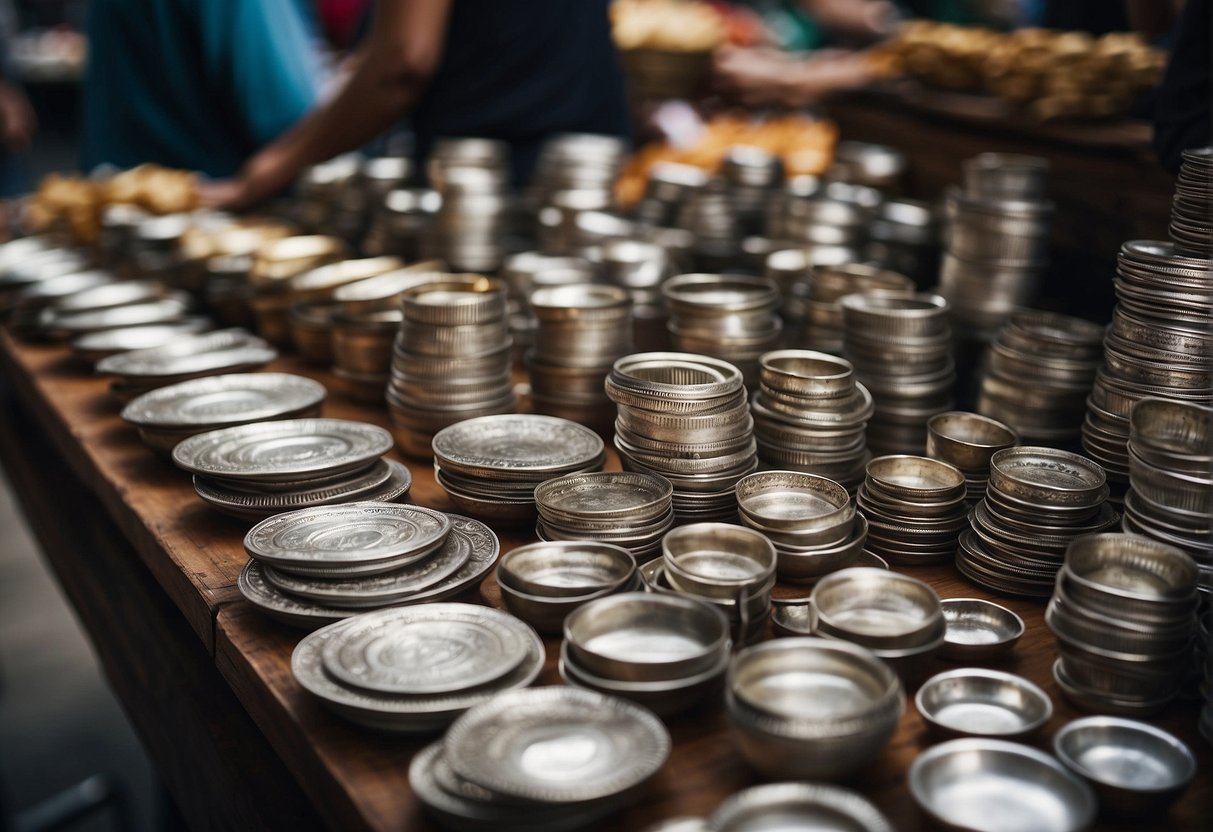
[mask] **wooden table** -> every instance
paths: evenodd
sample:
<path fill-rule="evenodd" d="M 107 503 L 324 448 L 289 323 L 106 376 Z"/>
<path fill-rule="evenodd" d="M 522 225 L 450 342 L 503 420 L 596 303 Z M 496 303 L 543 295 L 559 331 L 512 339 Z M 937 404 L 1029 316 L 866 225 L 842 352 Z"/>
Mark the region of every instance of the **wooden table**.
<path fill-rule="evenodd" d="M 246 558 L 240 542 L 248 525 L 217 514 L 195 497 L 187 476 L 150 452 L 120 417 L 103 379 L 93 377 L 60 347 L 19 343 L 0 333 L 0 355 L 6 407 L 0 425 L 0 458 L 52 566 L 97 648 L 104 669 L 181 809 L 195 828 L 428 830 L 433 827 L 409 793 L 407 763 L 429 739 L 380 736 L 338 720 L 300 689 L 291 676 L 288 658 L 301 633 L 268 619 L 239 597 L 235 580 Z M 675 748 L 641 804 L 606 821 L 601 828 L 632 830 L 673 815 L 706 815 L 734 791 L 759 782 L 738 756 L 719 707 L 706 704 L 669 722 Z M 887 751 L 849 784 L 874 800 L 900 830 L 917 830 L 923 821 L 905 789 L 906 768 L 930 741 L 911 703 Z M 1168 816 L 1148 818 L 1133 829 L 1208 829 L 1213 813 L 1213 754 L 1196 732 L 1197 704 L 1179 700 L 1154 722 L 1186 739 L 1199 756 L 1199 778 Z M 1055 651 L 1039 602 L 996 598 L 1023 616 L 1029 628 L 1012 657 L 998 666 L 1034 680 L 1050 693 L 1057 710 L 1039 745 L 1066 721 L 1080 715 L 1059 693 L 1049 674 Z M 950 566 L 911 570 L 934 585 L 942 597 L 994 597 L 961 579 Z M 441 509 L 451 508 L 427 464 L 407 461 L 414 476 L 413 501 Z M 332 398 L 325 404 L 325 415 L 387 424 L 385 411 Z M 332 380 L 292 358 L 283 358 L 271 368 Z M 548 659 L 540 684 L 560 684 L 554 667 L 558 641 L 547 640 Z M 478 591 L 482 601 L 499 606 L 498 590 L 490 576 Z M 502 534 L 503 549 L 528 541 L 527 535 Z"/>

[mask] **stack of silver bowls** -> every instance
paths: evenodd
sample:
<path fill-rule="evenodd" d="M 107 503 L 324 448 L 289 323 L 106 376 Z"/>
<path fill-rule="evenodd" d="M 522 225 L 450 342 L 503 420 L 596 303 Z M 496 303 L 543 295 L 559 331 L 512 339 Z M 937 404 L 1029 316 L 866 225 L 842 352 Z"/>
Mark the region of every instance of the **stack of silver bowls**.
<path fill-rule="evenodd" d="M 508 315 L 510 334 L 514 341 L 515 356 L 521 358 L 532 345 L 537 322 L 530 306 L 530 296 L 537 289 L 596 282 L 599 271 L 588 261 L 578 257 L 551 256 L 535 251 L 525 251 L 508 256 L 503 263 L 499 275 L 508 288 Z"/>
<path fill-rule="evenodd" d="M 708 355 L 730 362 L 741 370 L 748 386 L 757 383 L 760 356 L 778 345 L 783 326 L 776 313 L 779 303 L 778 289 L 771 281 L 761 278 L 738 275 L 712 274 L 685 274 L 668 279 L 661 288 L 670 312 L 669 328 L 672 346 L 677 350 Z"/>
<path fill-rule="evenodd" d="M 908 168 L 908 160 L 903 152 L 891 146 L 852 140 L 842 140 L 835 145 L 834 160 L 826 175 L 828 179 L 894 192 L 899 191 Z"/>
<path fill-rule="evenodd" d="M 692 232 L 694 240 L 692 252 L 697 268 L 704 271 L 724 271 L 730 267 L 740 252 L 738 240 L 742 239 L 737 213 L 728 188 L 722 179 L 712 178 L 703 187 L 693 190 L 678 212 L 677 226 Z"/>
<path fill-rule="evenodd" d="M 638 239 L 615 239 L 604 243 L 600 249 L 601 266 L 605 282 L 626 289 L 632 301 L 633 341 L 638 351 L 663 350 L 669 348 L 668 316 L 661 290 L 663 283 L 675 273 L 674 259 L 666 248 L 656 243 Z"/>
<path fill-rule="evenodd" d="M 929 286 L 938 273 L 939 246 L 939 231 L 932 206 L 924 202 L 900 198 L 885 201 L 869 227 L 869 240 L 865 252 L 865 260 L 879 264 L 883 268 L 909 276 L 919 286 Z"/>
<path fill-rule="evenodd" d="M 648 176 L 645 193 L 635 212 L 636 221 L 646 225 L 669 228 L 674 227 L 682 206 L 688 202 L 693 194 L 706 186 L 709 177 L 705 171 L 695 166 L 677 163 L 660 163 L 652 167 Z"/>
<path fill-rule="evenodd" d="M 1107 501 L 1108 489 L 1103 469 L 1086 457 L 1052 448 L 1025 446 L 998 451 L 991 459 L 989 483 L 985 498 L 976 505 L 968 520 L 972 528 L 961 535 L 956 558 L 957 569 L 969 579 L 996 592 L 1040 598 L 1049 596 L 1069 545 L 1078 536 L 1111 530 L 1119 519 Z"/>
<path fill-rule="evenodd" d="M 1008 424 L 1029 444 L 1071 445 L 1079 438 L 1088 396 L 1101 362 L 1104 331 L 1100 326 L 1082 319 L 1045 311 L 1025 310 L 1014 313 L 990 346 L 978 398 L 977 412 Z"/>
<path fill-rule="evenodd" d="M 615 442 L 624 470 L 655 474 L 668 478 L 674 489 L 672 504 L 678 521 L 727 520 L 736 516 L 735 483 L 755 470 L 758 464 L 751 417 L 740 371 L 731 364 L 704 356 L 681 353 L 638 353 L 618 360 L 606 378 L 606 393 L 616 404 Z"/>
<path fill-rule="evenodd" d="M 948 302 L 939 295 L 852 294 L 841 299 L 845 327 L 844 352 L 859 379 L 871 393 L 875 403 L 875 411 L 867 429 L 867 442 L 875 454 L 922 454 L 925 449 L 927 435 L 926 422 L 934 415 L 952 409 L 956 377 Z"/>
<path fill-rule="evenodd" d="M 1006 424 L 975 413 L 952 411 L 934 416 L 928 422 L 927 456 L 952 465 L 963 473 L 966 483 L 966 500 L 973 504 L 985 497 L 989 480 L 991 459 L 994 453 L 1018 444 L 1019 436 Z"/>
<path fill-rule="evenodd" d="M 551 204 L 554 194 L 564 191 L 595 191 L 605 196 L 604 205 L 613 204 L 613 191 L 627 148 L 623 140 L 615 136 L 588 134 L 560 134 L 547 139 L 540 151 L 531 185 L 531 197 L 538 208 Z"/>
<path fill-rule="evenodd" d="M 1213 395 L 1213 279 L 1209 260 L 1182 256 L 1172 243 L 1130 240 L 1121 247 L 1115 284 L 1118 301 L 1105 342 L 1105 364 L 1098 374 L 1088 402 L 1088 414 L 1083 426 L 1083 446 L 1087 453 L 1105 467 L 1113 484 L 1122 492 L 1130 476 L 1126 444 L 1130 432 L 1129 417 L 1135 402 L 1151 396 L 1206 404 Z"/>
<path fill-rule="evenodd" d="M 1213 214 L 1213 147 L 1184 149 L 1172 205 L 1169 235 L 1181 251 L 1192 256 L 1204 258 L 1213 257 L 1213 223 L 1210 219 Z"/>
<path fill-rule="evenodd" d="M 806 638 L 785 638 L 748 648 L 736 654 L 727 672 L 726 707 L 731 731 L 746 762 L 767 777 L 817 780 L 847 778 L 877 759 L 893 736 L 905 705 L 904 686 L 891 668 L 866 649 L 848 642 Z"/>
<path fill-rule="evenodd" d="M 436 214 L 432 230 L 427 236 L 427 256 L 440 258 L 458 271 L 494 271 L 501 265 L 510 212 L 508 161 L 509 146 L 497 140 L 467 138 L 463 139 L 445 139 L 438 142 L 429 160 L 427 169 L 432 184 L 441 196 L 441 205 Z"/>
<path fill-rule="evenodd" d="M 783 166 L 779 156 L 759 147 L 738 145 L 729 149 L 721 163 L 720 172 L 736 215 L 737 224 L 744 235 L 758 234 L 764 227 L 766 208 L 772 193 L 783 184 Z"/>
<path fill-rule="evenodd" d="M 808 348 L 838 355 L 843 353 L 846 326 L 841 301 L 846 295 L 875 293 L 898 294 L 911 294 L 914 290 L 914 283 L 903 274 L 859 264 L 848 264 L 836 266 L 813 266 L 807 285 L 807 296 L 804 300 L 805 316 L 803 343 Z"/>
<path fill-rule="evenodd" d="M 731 641 L 727 619 L 717 607 L 704 601 L 668 593 L 625 593 L 590 601 L 569 614 L 564 621 L 559 672 L 568 684 L 631 700 L 664 717 L 685 711 L 719 690 L 719 683 L 729 665 Z"/>
<path fill-rule="evenodd" d="M 559 634 L 567 616 L 584 604 L 609 595 L 640 590 L 643 584 L 636 567 L 636 561 L 627 550 L 611 544 L 593 541 L 545 541 L 517 547 L 502 557 L 497 566 L 496 579 L 502 602 L 508 611 L 545 634 Z"/>
<path fill-rule="evenodd" d="M 264 340 L 238 328 L 173 338 L 158 346 L 121 352 L 102 359 L 95 365 L 97 374 L 111 377 L 110 393 L 124 403 L 147 391 L 195 378 L 257 370 L 278 357 L 278 352 Z"/>
<path fill-rule="evenodd" d="M 369 256 L 395 255 L 409 262 L 421 259 L 425 250 L 423 240 L 440 208 L 442 200 L 438 192 L 431 189 L 401 189 L 391 190 L 374 209 L 371 223 L 362 245 L 363 252 Z"/>
<path fill-rule="evenodd" d="M 135 279 L 100 284 L 55 298 L 39 312 L 35 325 L 27 335 L 41 340 L 64 341 L 92 333 L 142 326 L 178 324 L 189 320 L 193 300 L 187 292 L 173 289 L 159 280 Z"/>
<path fill-rule="evenodd" d="M 291 335 L 295 348 L 306 361 L 322 365 L 332 363 L 332 316 L 337 310 L 333 295 L 341 287 L 401 268 L 404 263 L 394 256 L 343 260 L 313 269 L 290 279 L 288 290 L 292 301 L 289 312 Z"/>
<path fill-rule="evenodd" d="M 992 336 L 1015 308 L 1031 304 L 1048 261 L 1048 244 L 1054 205 L 1043 197 L 1048 173 L 1048 161 L 1035 157 L 987 153 L 965 162 L 965 188 L 949 188 L 945 198 L 944 255 L 938 291 L 953 303 L 958 328 L 975 337 Z"/>
<path fill-rule="evenodd" d="M 780 314 L 784 322 L 784 342 L 790 345 L 809 344 L 809 319 L 814 316 L 818 330 L 814 335 L 829 347 L 832 343 L 821 328 L 837 330 L 836 346 L 823 351 L 841 353 L 841 311 L 836 304 L 828 309 L 823 305 L 815 306 L 813 273 L 816 269 L 837 268 L 853 264 L 858 255 L 850 250 L 822 246 L 797 248 L 784 248 L 788 243 L 779 243 L 761 257 L 762 272 L 779 287 L 781 299 Z M 857 290 L 848 289 L 842 293 L 847 294 Z"/>
<path fill-rule="evenodd" d="M 867 535 L 867 521 L 859 516 L 847 490 L 838 483 L 823 477 L 791 471 L 768 471 L 751 474 L 737 484 L 739 514 L 744 525 L 765 535 L 774 546 L 777 554 L 776 572 L 781 581 L 810 582 L 827 573 L 851 566 L 863 550 Z"/>
<path fill-rule="evenodd" d="M 760 360 L 760 386 L 753 399 L 754 432 L 760 460 L 769 466 L 815 474 L 837 481 L 853 493 L 862 480 L 870 455 L 867 450 L 865 429 L 874 407 L 870 392 L 855 380 L 853 369 L 847 361 L 824 353 L 800 350 L 782 350 L 764 354 Z"/>
<path fill-rule="evenodd" d="M 866 548 L 891 564 L 914 566 L 949 561 L 955 556 L 958 537 L 967 524 L 967 485 L 964 473 L 947 463 L 921 456 L 895 456 L 878 457 L 869 463 L 864 484 L 857 493 L 857 507 L 868 521 L 869 529 Z"/>
<path fill-rule="evenodd" d="M 390 380 L 386 397 L 398 444 L 408 454 L 419 457 L 430 456 L 432 436 L 443 428 L 465 419 L 514 411 L 516 403 L 511 377 L 510 341 L 506 321 L 506 292 L 501 282 L 477 275 L 449 276 L 405 290 L 402 297 L 403 318 L 394 344 Z"/>
<path fill-rule="evenodd" d="M 506 525 L 534 524 L 536 514 L 535 489 L 539 484 L 554 477 L 602 470 L 605 460 L 604 442 L 598 435 L 574 422 L 554 417 L 531 414 L 501 414 L 465 420 L 439 431 L 432 440 L 436 479 L 456 506 L 471 515 Z"/>
<path fill-rule="evenodd" d="M 673 486 L 662 476 L 632 472 L 591 472 L 548 479 L 535 489 L 535 500 L 539 516 L 535 534 L 542 540 L 591 540 L 614 544 L 627 549 L 639 563 L 649 562 L 660 554 L 661 539 L 674 525 Z"/>
<path fill-rule="evenodd" d="M 848 250 L 855 253 L 854 260 L 858 260 L 866 241 L 866 229 L 872 215 L 869 209 L 855 203 L 825 196 L 819 192 L 807 197 L 794 193 L 797 184 L 790 181 L 779 206 L 779 213 L 773 216 L 768 224 L 768 236 L 773 239 L 814 246 L 825 246 Z"/>
<path fill-rule="evenodd" d="M 1144 399 L 1134 406 L 1131 417 L 1129 447 L 1130 489 L 1125 498 L 1123 526 L 1125 531 L 1147 536 L 1181 549 L 1200 565 L 1202 590 L 1213 593 L 1213 540 L 1210 536 L 1210 519 L 1213 515 L 1213 431 L 1210 426 L 1213 412 L 1208 406 L 1162 399 Z"/>
<path fill-rule="evenodd" d="M 1058 655 L 1053 674 L 1064 694 L 1079 706 L 1105 713 L 1141 714 L 1157 711 L 1177 695 L 1191 666 L 1196 620 L 1198 571 L 1194 562 L 1176 548 L 1136 535 L 1100 534 L 1078 538 L 1069 546 L 1044 620 L 1058 638 Z"/>
<path fill-rule="evenodd" d="M 570 419 L 604 433 L 609 431 L 613 422 L 611 403 L 604 391 L 604 379 L 617 359 L 632 352 L 631 301 L 629 294 L 619 287 L 583 283 L 537 290 L 531 294 L 530 307 L 537 321 L 533 347 L 527 356 L 534 412 Z"/>

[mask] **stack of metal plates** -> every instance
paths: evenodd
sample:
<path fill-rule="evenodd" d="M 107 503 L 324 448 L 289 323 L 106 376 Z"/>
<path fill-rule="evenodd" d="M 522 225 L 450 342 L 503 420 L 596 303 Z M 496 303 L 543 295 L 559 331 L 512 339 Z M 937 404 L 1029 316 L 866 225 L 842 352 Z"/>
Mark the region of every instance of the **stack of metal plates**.
<path fill-rule="evenodd" d="M 411 789 L 427 810 L 443 826 L 462 829 L 481 828 L 498 832 L 547 832 L 582 829 L 642 797 L 642 785 L 662 767 L 670 751 L 671 739 L 663 724 L 649 710 L 622 699 L 588 690 L 565 687 L 548 687 L 504 692 L 469 710 L 452 724 L 444 738 L 416 754 L 408 772 Z"/>
<path fill-rule="evenodd" d="M 978 503 L 969 517 L 970 529 L 961 534 L 956 559 L 957 568 L 969 579 L 998 593 L 1044 598 L 1050 595 L 1068 545 L 1078 536 L 1106 531 L 1118 524 L 1118 515 L 1107 502 L 1108 490 L 1105 473 L 1099 465 L 1083 456 L 1051 448 L 1026 446 L 1001 450 L 992 457 L 990 478 L 985 499 Z"/>
<path fill-rule="evenodd" d="M 69 345 L 73 355 L 93 366 L 102 359 L 120 353 L 163 346 L 185 336 L 199 334 L 212 329 L 212 322 L 207 318 L 191 316 L 185 320 L 169 324 L 141 325 L 86 333 L 72 339 Z"/>
<path fill-rule="evenodd" d="M 661 538 L 673 526 L 674 518 L 672 503 L 673 488 L 668 480 L 658 475 L 630 472 L 592 472 L 549 479 L 535 489 L 535 499 L 539 517 L 535 532 L 541 540 L 592 540 L 618 545 L 629 550 L 638 562 L 646 562 L 659 555 Z"/>
<path fill-rule="evenodd" d="M 28 338 L 37 338 L 41 331 L 39 323 L 42 313 L 56 300 L 86 290 L 117 282 L 116 276 L 105 270 L 83 270 L 83 266 L 75 259 L 50 259 L 52 252 L 30 259 L 43 265 L 42 271 L 32 264 L 27 270 L 9 271 L 5 275 L 16 275 L 14 280 L 32 277 L 32 282 L 5 285 L 0 283 L 0 291 L 5 295 L 3 308 L 9 326 L 15 334 Z"/>
<path fill-rule="evenodd" d="M 91 333 L 137 326 L 176 324 L 188 319 L 192 301 L 186 292 L 171 289 L 161 282 L 152 280 L 132 280 L 102 284 L 57 298 L 39 312 L 37 323 L 38 336 L 52 340 L 63 341 Z"/>
<path fill-rule="evenodd" d="M 855 369 L 856 375 L 872 394 L 876 408 L 867 428 L 867 441 L 874 454 L 922 454 L 925 450 L 927 435 L 926 423 L 933 415 L 953 409 L 953 388 L 956 378 L 948 301 L 937 295 L 853 294 L 842 299 L 845 328 L 844 353 Z"/>
<path fill-rule="evenodd" d="M 496 562 L 500 544 L 493 531 L 479 521 L 456 515 L 445 515 L 451 525 L 441 547 L 426 557 L 433 563 L 417 562 L 376 574 L 340 576 L 343 562 L 335 559 L 344 551 L 329 546 L 329 561 L 337 563 L 334 574 L 303 575 L 284 570 L 281 560 L 273 576 L 281 583 L 290 585 L 290 589 L 281 588 L 268 577 L 266 565 L 255 557 L 250 559 L 239 576 L 238 587 L 243 596 L 264 613 L 289 625 L 309 629 L 349 618 L 369 608 L 412 605 L 452 598 L 474 590 Z M 363 541 L 351 541 L 349 554 L 355 560 L 367 547 Z M 453 572 L 446 568 L 453 562 L 461 563 Z M 376 547 L 379 543 L 377 532 L 372 541 Z"/>
<path fill-rule="evenodd" d="M 780 298 L 778 288 L 769 279 L 738 275 L 710 274 L 686 274 L 671 278 L 661 286 L 670 312 L 669 328 L 673 349 L 707 355 L 726 360 L 740 369 L 748 386 L 757 383 L 759 357 L 778 345 L 783 323 L 776 313 Z"/>
<path fill-rule="evenodd" d="M 402 297 L 403 320 L 394 346 L 390 382 L 385 392 L 398 443 L 405 454 L 428 458 L 433 436 L 443 428 L 463 420 L 486 415 L 512 412 L 517 404 L 511 381 L 511 345 L 506 322 L 506 292 L 502 282 L 476 275 L 449 276 L 405 290 Z"/>
<path fill-rule="evenodd" d="M 618 360 L 606 380 L 606 393 L 619 406 L 615 427 L 615 443 L 625 470 L 664 476 L 673 484 L 673 507 L 679 522 L 735 518 L 736 512 L 735 483 L 758 467 L 753 428 L 741 373 L 735 366 L 717 359 L 684 353 L 639 353 Z"/>
<path fill-rule="evenodd" d="M 173 448 L 172 459 L 177 466 L 194 474 L 194 487 L 203 500 L 223 512 L 246 519 L 257 519 L 288 510 L 362 500 L 393 501 L 407 494 L 412 477 L 402 464 L 381 458 L 392 446 L 391 434 L 377 426 L 346 420 L 314 418 L 259 422 L 200 433 L 183 440 Z"/>
<path fill-rule="evenodd" d="M 439 257 L 456 269 L 472 271 L 496 271 L 500 266 L 505 252 L 504 247 L 512 205 L 508 169 L 509 145 L 501 141 L 479 138 L 447 138 L 437 142 L 428 161 L 428 176 L 442 198 L 429 233 L 422 240 L 427 256 Z"/>
<path fill-rule="evenodd" d="M 1088 413 L 1082 429 L 1084 450 L 1107 470 L 1116 498 L 1128 484 L 1129 468 L 1126 446 L 1130 431 L 1129 417 L 1135 403 L 1151 396 L 1206 404 L 1213 395 L 1213 274 L 1209 260 L 1183 256 L 1171 242 L 1129 241 L 1120 248 L 1115 286 L 1118 299 L 1111 327 L 1105 338 L 1105 365 L 1098 373 L 1088 403 Z"/>
<path fill-rule="evenodd" d="M 1171 238 L 1184 253 L 1203 258 L 1213 257 L 1213 198 L 1213 147 L 1204 147 L 1184 150 L 1173 202 L 1169 232 Z"/>
<path fill-rule="evenodd" d="M 195 378 L 255 370 L 275 359 L 279 353 L 266 342 L 239 328 L 176 338 L 159 346 L 115 354 L 101 360 L 96 365 L 97 374 L 112 376 L 110 392 L 124 403 L 150 390 Z"/>
<path fill-rule="evenodd" d="M 1210 535 L 1210 520 L 1213 516 L 1213 432 L 1210 428 L 1213 409 L 1192 403 L 1158 399 L 1144 399 L 1134 407 L 1131 418 L 1129 444 L 1130 489 L 1125 498 L 1123 526 L 1125 531 L 1144 535 L 1179 548 L 1197 561 L 1201 572 L 1201 589 L 1213 593 L 1213 539 Z"/>
<path fill-rule="evenodd" d="M 857 495 L 857 509 L 868 519 L 869 527 L 866 548 L 891 564 L 918 565 L 948 561 L 955 556 L 958 537 L 965 526 L 968 513 L 966 478 L 960 470 L 944 462 L 920 456 L 886 456 L 876 458 L 868 465 L 866 478 Z"/>
<path fill-rule="evenodd" d="M 326 626 L 302 639 L 292 654 L 292 671 L 299 684 L 339 716 L 357 724 L 380 731 L 407 733 L 431 732 L 446 726 L 468 709 L 493 698 L 496 694 L 529 685 L 542 669 L 545 653 L 541 639 L 527 625 L 506 613 L 479 605 L 447 603 L 378 610 Z"/>
<path fill-rule="evenodd" d="M 516 356 L 523 356 L 532 344 L 537 323 L 530 307 L 530 299 L 533 292 L 539 289 L 596 282 L 599 275 L 596 267 L 584 258 L 549 255 L 536 251 L 523 251 L 506 258 L 498 274 L 508 287 L 508 310 L 509 328 Z"/>
<path fill-rule="evenodd" d="M 214 376 L 191 380 L 149 391 L 132 400 L 120 413 L 123 419 L 137 428 L 142 439 L 156 451 L 169 454 L 178 442 L 196 434 L 247 423 L 319 416 L 326 393 L 325 387 L 317 381 L 296 375 L 280 373 L 251 373 Z"/>
<path fill-rule="evenodd" d="M 1142 714 L 1157 711 L 1178 694 L 1191 667 L 1196 623 L 1198 569 L 1193 561 L 1176 548 L 1137 535 L 1103 534 L 1082 537 L 1070 545 L 1044 620 L 1057 637 L 1059 655 L 1053 673 L 1064 694 L 1081 707 L 1104 713 Z"/>
<path fill-rule="evenodd" d="M 988 353 L 978 401 L 978 412 L 1011 426 L 1028 444 L 1068 444 L 1079 438 L 1088 396 L 1101 363 L 1104 329 L 1090 321 L 1049 312 L 1026 310 L 1014 313 L 993 342 Z"/>
<path fill-rule="evenodd" d="M 471 515 L 506 524 L 534 523 L 536 513 L 535 486 L 555 477 L 601 470 L 605 462 L 604 440 L 587 428 L 562 418 L 529 414 L 504 414 L 466 420 L 444 429 L 434 436 L 432 444 L 437 480 L 457 507 Z"/>
<path fill-rule="evenodd" d="M 824 353 L 801 350 L 781 350 L 764 354 L 760 360 L 760 385 L 752 403 L 755 437 L 760 461 L 774 468 L 816 474 L 839 482 L 852 492 L 859 486 L 871 456 L 867 449 L 865 428 L 874 411 L 872 396 L 865 387 L 857 382 L 850 362 Z"/>
<path fill-rule="evenodd" d="M 615 360 L 632 351 L 631 297 L 624 288 L 583 283 L 535 290 L 530 299 L 530 307 L 537 321 L 533 348 L 526 357 L 531 382 L 533 407 L 536 412 L 569 419 L 602 432 L 608 431 L 613 421 L 610 403 L 603 390 L 604 380 Z"/>

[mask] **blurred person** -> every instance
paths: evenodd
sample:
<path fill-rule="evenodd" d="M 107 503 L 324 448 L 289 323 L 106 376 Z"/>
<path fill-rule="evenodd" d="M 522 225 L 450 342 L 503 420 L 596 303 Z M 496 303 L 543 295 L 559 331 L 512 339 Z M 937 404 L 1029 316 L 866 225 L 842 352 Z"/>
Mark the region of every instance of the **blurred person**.
<path fill-rule="evenodd" d="M 514 183 L 527 182 L 545 137 L 568 131 L 628 136 L 629 122 L 623 77 L 612 41 L 606 0 L 378 0 L 366 39 L 351 58 L 352 71 L 338 91 L 280 139 L 256 155 L 234 180 L 207 188 L 203 198 L 212 204 L 236 207 L 252 205 L 287 187 L 306 167 L 361 146 L 405 116 L 411 117 L 419 160 L 424 161 L 436 140 L 443 137 L 480 137 L 506 140 L 511 146 Z"/>
<path fill-rule="evenodd" d="M 105 163 L 124 169 L 146 162 L 202 172 L 212 177 L 230 177 L 255 151 L 281 134 L 314 106 L 321 81 L 320 63 L 311 34 L 311 23 L 300 0 L 91 0 L 87 23 L 89 56 L 84 85 L 82 167 L 87 171 Z"/>
<path fill-rule="evenodd" d="M 15 77 L 11 61 L 11 45 L 16 33 L 16 15 L 11 0 L 0 0 L 0 201 L 0 241 L 10 238 L 10 221 L 12 214 L 9 198 L 21 193 L 26 189 L 26 170 L 21 157 L 29 150 L 38 126 L 36 117 L 22 87 Z"/>

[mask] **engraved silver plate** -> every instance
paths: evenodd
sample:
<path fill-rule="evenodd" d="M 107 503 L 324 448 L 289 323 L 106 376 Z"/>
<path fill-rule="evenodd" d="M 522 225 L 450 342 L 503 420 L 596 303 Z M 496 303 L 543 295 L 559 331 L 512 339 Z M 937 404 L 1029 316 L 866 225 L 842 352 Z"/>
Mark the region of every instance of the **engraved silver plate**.
<path fill-rule="evenodd" d="M 494 793 L 518 799 L 547 803 L 571 803 L 610 797 L 640 784 L 660 768 L 670 751 L 670 735 L 652 712 L 625 700 L 586 690 L 566 687 L 549 687 L 504 693 L 472 709 L 449 728 L 445 742 L 447 761 L 457 775 Z"/>
<path fill-rule="evenodd" d="M 420 559 L 442 544 L 452 527 L 448 518 L 440 512 L 414 506 L 375 502 L 358 502 L 334 506 L 324 506 L 298 510 L 272 516 L 254 526 L 246 535 L 243 545 L 250 556 L 286 568 L 295 565 L 332 567 L 369 564 L 411 557 L 398 566 Z"/>
<path fill-rule="evenodd" d="M 323 385 L 309 378 L 285 373 L 247 373 L 212 376 L 187 381 L 154 390 L 137 398 L 124 408 L 121 415 L 125 421 L 140 426 L 162 428 L 181 428 L 265 421 L 312 407 L 325 400 L 326 391 Z"/>
<path fill-rule="evenodd" d="M 541 511 L 575 516 L 580 519 L 628 521 L 663 513 L 668 506 L 673 490 L 665 479 L 652 475 L 628 472 L 595 472 L 568 476 L 548 481 L 535 489 L 535 496 Z"/>
<path fill-rule="evenodd" d="M 173 460 L 182 469 L 205 476 L 254 481 L 262 480 L 271 482 L 336 474 L 366 466 L 392 448 L 393 440 L 389 431 L 366 423 L 335 419 L 298 419 L 257 423 L 207 432 L 182 441 L 173 450 Z"/>
<path fill-rule="evenodd" d="M 194 476 L 194 489 L 204 501 L 223 512 L 236 517 L 258 521 L 283 512 L 318 506 L 360 501 L 394 502 L 407 493 L 411 487 L 412 477 L 407 467 L 393 460 L 379 459 L 367 469 L 331 484 L 297 491 L 248 491 L 229 488 L 222 482 Z"/>
<path fill-rule="evenodd" d="M 474 477 L 533 479 L 586 468 L 604 452 L 604 443 L 597 434 L 585 427 L 561 418 L 529 414 L 504 414 L 470 419 L 457 423 L 438 432 L 433 439 L 433 448 L 437 462 L 443 469 Z"/>
<path fill-rule="evenodd" d="M 488 607 L 466 604 L 429 604 L 371 612 L 357 617 L 328 641 L 323 653 L 324 668 L 336 680 L 364 690 L 403 694 L 443 693 L 480 686 L 507 674 L 527 656 L 529 628 L 511 615 Z"/>

